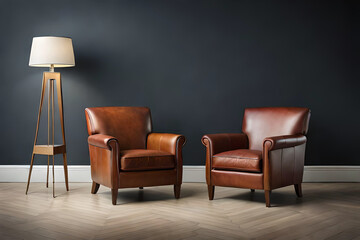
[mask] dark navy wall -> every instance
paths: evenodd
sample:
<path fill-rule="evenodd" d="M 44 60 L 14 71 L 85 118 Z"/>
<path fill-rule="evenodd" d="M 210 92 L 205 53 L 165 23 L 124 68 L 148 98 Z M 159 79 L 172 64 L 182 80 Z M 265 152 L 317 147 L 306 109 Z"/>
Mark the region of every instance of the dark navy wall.
<path fill-rule="evenodd" d="M 306 165 L 359 165 L 358 154 L 360 112 L 359 29 L 359 2 L 341 1 L 203 1 L 196 0 L 172 1 L 65 0 L 61 1 L 35 0 L 30 1 L 2 0 L 0 4 L 0 107 L 1 111 L 0 164 L 29 164 L 35 130 L 40 93 L 42 68 L 28 68 L 28 62 L 32 37 L 47 35 L 72 37 L 76 58 L 76 67 L 56 69 L 62 73 L 69 164 L 89 164 L 86 126 L 84 114 L 85 107 L 102 106 L 149 106 L 152 111 L 154 131 L 184 133 L 188 141 L 184 150 L 184 165 L 203 165 L 205 160 L 204 148 L 200 142 L 201 136 L 207 133 L 240 132 L 244 107 L 268 106 L 304 106 L 312 109 Z M 45 142 L 47 121 L 43 121 L 40 141 Z M 37 164 L 45 164 L 44 158 L 40 158 Z"/>

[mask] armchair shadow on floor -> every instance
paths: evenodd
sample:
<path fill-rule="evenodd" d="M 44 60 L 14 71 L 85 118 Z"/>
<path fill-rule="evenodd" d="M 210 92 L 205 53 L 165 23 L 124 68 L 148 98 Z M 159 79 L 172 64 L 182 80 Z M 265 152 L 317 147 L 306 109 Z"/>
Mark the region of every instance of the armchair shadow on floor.
<path fill-rule="evenodd" d="M 117 199 L 117 204 L 124 204 L 135 203 L 148 202 L 165 201 L 178 200 L 174 198 L 173 187 L 171 186 L 162 186 L 161 188 L 157 187 L 144 187 L 143 190 L 135 188 L 119 189 Z M 198 193 L 193 190 L 195 189 L 183 188 L 181 191 L 181 199 L 185 199 L 193 197 Z M 111 192 L 104 190 L 97 192 L 97 196 L 103 199 L 107 199 L 111 200 L 112 198 Z"/>

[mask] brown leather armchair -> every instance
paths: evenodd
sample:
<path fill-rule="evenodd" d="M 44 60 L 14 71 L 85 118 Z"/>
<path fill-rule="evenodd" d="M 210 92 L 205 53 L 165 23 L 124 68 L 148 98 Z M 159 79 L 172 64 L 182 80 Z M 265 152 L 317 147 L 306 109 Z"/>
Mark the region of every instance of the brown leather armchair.
<path fill-rule="evenodd" d="M 91 167 L 91 174 L 93 182 L 91 193 L 96 194 L 99 188 L 100 184 L 105 186 L 111 188 L 113 205 L 116 205 L 117 197 L 119 188 L 143 187 L 165 185 L 174 185 L 174 190 L 175 198 L 179 198 L 182 181 L 182 148 L 185 143 L 185 137 L 181 135 L 162 133 L 152 133 L 152 123 L 150 109 L 143 107 L 98 107 L 94 108 L 86 108 L 85 112 L 89 137 L 88 139 Z"/>
<path fill-rule="evenodd" d="M 202 142 L 206 147 L 206 180 L 208 187 L 209 198 L 211 201 L 214 197 L 215 186 L 237 187 L 241 188 L 258 189 L 265 189 L 265 194 L 266 206 L 270 208 L 270 196 L 271 190 L 290 185 L 294 185 L 297 196 L 302 198 L 302 191 L 301 186 L 303 174 L 305 154 L 306 138 L 310 116 L 310 110 L 306 108 L 282 107 L 271 107 L 267 108 L 249 108 L 245 110 L 242 129 L 243 133 L 217 134 L 209 134 L 202 137 Z"/>

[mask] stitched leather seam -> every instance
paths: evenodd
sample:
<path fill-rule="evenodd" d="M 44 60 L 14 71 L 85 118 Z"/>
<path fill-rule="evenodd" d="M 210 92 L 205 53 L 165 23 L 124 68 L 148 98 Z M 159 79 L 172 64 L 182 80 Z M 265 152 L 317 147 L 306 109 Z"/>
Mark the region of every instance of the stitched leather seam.
<path fill-rule="evenodd" d="M 182 165 L 180 166 L 178 162 L 178 153 L 179 149 L 178 148 L 180 139 L 184 136 L 180 136 L 179 136 L 176 141 L 175 154 L 175 162 L 176 166 L 175 164 L 176 172 L 176 182 L 178 183 L 179 174 L 183 174 L 178 172 L 179 165 L 182 169 Z M 180 147 L 183 147 L 184 146 L 186 142 L 186 138 L 184 137 L 184 142 L 182 146 Z M 182 182 L 182 178 L 181 177 L 180 182 Z"/>
<path fill-rule="evenodd" d="M 93 131 L 94 126 L 93 128 L 93 122 L 91 113 L 87 110 L 86 110 L 88 114 L 90 122 L 91 128 L 92 131 L 91 131 L 93 135 L 95 131 Z"/>
<path fill-rule="evenodd" d="M 176 181 L 178 184 L 177 180 L 178 182 L 179 170 L 178 172 L 179 165 L 177 155 L 178 157 L 178 146 L 180 137 L 179 139 L 178 137 L 176 142 L 175 149 L 175 154 L 174 158 L 175 156 L 175 160 L 176 176 Z"/>
<path fill-rule="evenodd" d="M 161 156 L 146 156 L 132 157 L 125 157 L 123 156 L 120 158 L 129 159 L 143 158 L 156 157 L 156 158 L 163 157 L 171 157 L 169 156 L 174 157 L 174 155 L 163 155 Z"/>
<path fill-rule="evenodd" d="M 209 177 L 209 182 L 207 182 L 207 167 L 206 170 L 206 180 L 207 184 L 211 185 L 211 181 L 212 177 L 211 176 L 213 155 L 212 157 L 212 145 L 209 138 L 205 137 L 204 136 L 201 140 L 203 144 L 206 148 L 206 151 L 209 151 L 209 172 L 210 170 Z M 206 165 L 207 163 L 207 157 L 206 158 Z M 207 153 L 205 154 L 207 155 Z"/>
<path fill-rule="evenodd" d="M 103 147 L 99 146 L 89 143 L 88 142 L 89 145 L 100 148 L 108 150 L 110 149 Z"/>
<path fill-rule="evenodd" d="M 110 165 L 112 169 L 111 174 L 111 182 L 113 186 L 116 190 L 118 188 L 119 184 L 119 177 L 121 166 L 119 162 L 119 145 L 117 139 L 113 138 L 108 140 L 107 144 L 110 148 L 112 152 L 111 157 L 111 161 Z M 115 149 L 113 149 L 110 145 L 111 140 L 112 141 L 115 141 Z M 114 158 L 114 153 L 116 153 L 116 155 L 115 157 L 117 158 L 115 162 L 115 166 L 113 166 L 114 161 L 113 156 Z M 116 170 L 116 179 L 114 179 L 114 177 L 113 172 L 115 168 Z"/>
<path fill-rule="evenodd" d="M 259 160 L 259 161 L 262 159 L 253 158 L 243 157 L 239 157 L 225 156 L 213 156 L 213 158 L 218 157 L 222 158 L 226 158 L 241 159 L 246 159 Z"/>
<path fill-rule="evenodd" d="M 294 161 L 293 176 L 293 180 L 294 184 L 295 182 L 296 170 L 295 172 L 296 168 L 296 164 L 297 166 L 296 161 L 296 147 L 295 146 L 293 147 L 294 151 Z M 297 143 L 300 141 L 297 139 L 296 143 Z"/>
<path fill-rule="evenodd" d="M 261 169 L 257 170 L 252 170 L 240 168 L 237 169 L 233 168 L 217 167 L 215 167 L 211 170 L 231 170 L 241 172 L 259 173 L 261 173 Z"/>
<path fill-rule="evenodd" d="M 213 145 L 211 140 L 209 139 L 208 138 L 209 146 L 209 166 L 210 164 L 209 169 L 210 171 L 209 176 L 209 180 L 211 186 L 212 180 L 211 172 L 213 168 L 213 166 L 212 168 L 213 154 Z"/>
<path fill-rule="evenodd" d="M 175 170 L 176 168 L 174 167 L 172 168 L 167 168 L 161 169 L 157 168 L 149 169 L 144 169 L 134 170 L 136 169 L 132 170 L 125 170 L 121 169 L 121 171 L 126 172 L 133 172 L 148 171 L 155 171 L 153 170 L 160 171 L 171 170 Z"/>
<path fill-rule="evenodd" d="M 281 160 L 280 161 L 281 165 L 280 170 L 281 168 L 281 175 L 280 173 L 281 182 L 280 180 L 282 186 L 283 184 L 283 148 L 281 148 L 281 154 L 280 158 Z"/>

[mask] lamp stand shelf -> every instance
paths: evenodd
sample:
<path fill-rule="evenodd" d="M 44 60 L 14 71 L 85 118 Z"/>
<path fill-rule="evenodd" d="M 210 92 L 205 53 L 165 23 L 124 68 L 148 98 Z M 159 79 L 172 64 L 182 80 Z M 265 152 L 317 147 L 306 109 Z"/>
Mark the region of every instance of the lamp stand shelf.
<path fill-rule="evenodd" d="M 31 176 L 34 160 L 35 154 L 48 156 L 47 175 L 46 187 L 48 187 L 50 156 L 52 156 L 52 164 L 53 186 L 53 197 L 55 197 L 55 188 L 54 163 L 55 161 L 54 156 L 58 154 L 62 154 L 64 163 L 64 171 L 66 190 L 69 191 L 68 180 L 68 175 L 66 154 L 65 132 L 64 127 L 63 100 L 62 96 L 61 77 L 60 73 L 56 72 L 44 72 L 43 74 L 42 87 L 39 110 L 37 123 L 34 143 L 30 167 L 26 191 L 26 195 L 28 192 Z M 41 112 L 43 106 L 45 91 L 48 83 L 48 145 L 37 145 L 37 140 L 39 129 Z M 58 104 L 63 143 L 58 145 L 54 144 L 55 127 L 54 126 L 54 85 L 56 82 L 57 96 L 57 100 Z"/>

